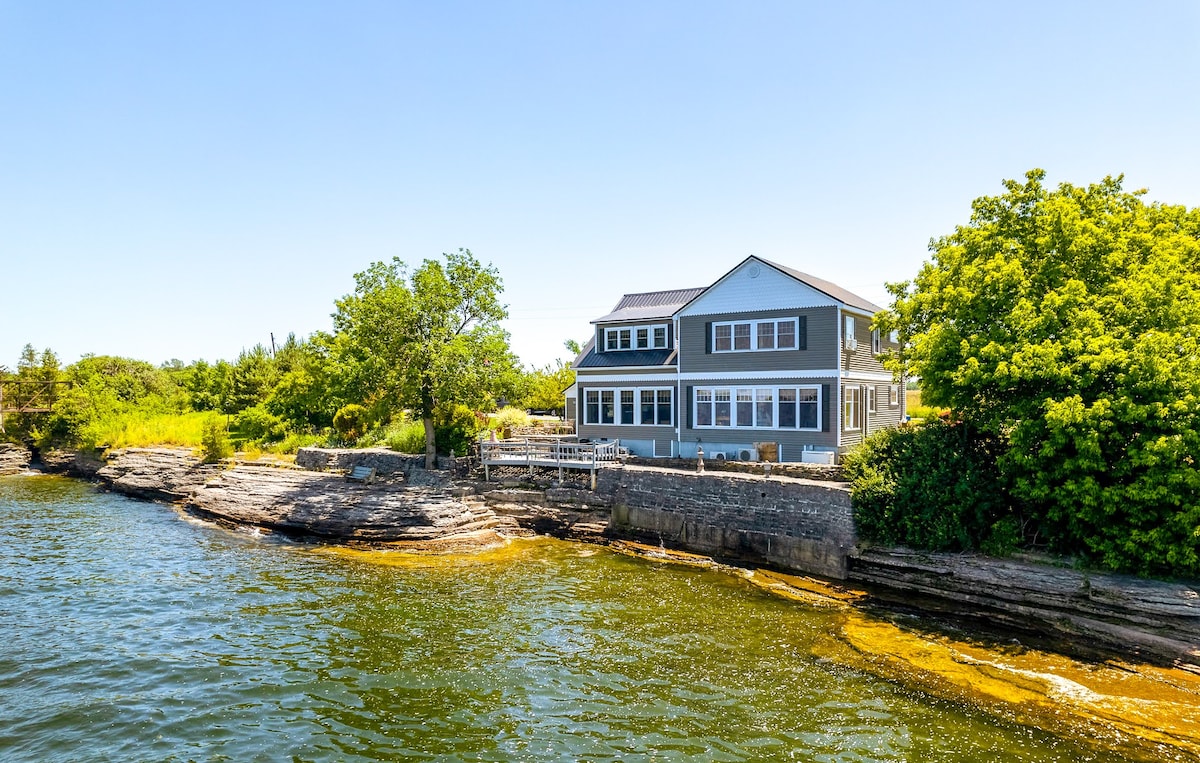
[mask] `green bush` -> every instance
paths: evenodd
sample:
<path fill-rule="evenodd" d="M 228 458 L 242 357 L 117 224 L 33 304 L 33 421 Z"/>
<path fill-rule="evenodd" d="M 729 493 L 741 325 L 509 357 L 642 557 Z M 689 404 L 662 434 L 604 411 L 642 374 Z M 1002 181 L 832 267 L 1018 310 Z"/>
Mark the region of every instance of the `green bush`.
<path fill-rule="evenodd" d="M 859 533 L 868 541 L 933 550 L 976 550 L 995 535 L 993 528 L 1009 513 L 1009 503 L 997 465 L 996 443 L 969 433 L 965 427 L 935 420 L 925 424 L 876 432 L 845 458 L 844 468 L 851 485 L 851 494 Z"/>
<path fill-rule="evenodd" d="M 365 434 L 367 427 L 367 411 L 363 406 L 356 404 L 347 404 L 336 412 L 333 419 L 334 428 L 343 441 L 356 441 Z"/>
<path fill-rule="evenodd" d="M 260 442 L 271 442 L 283 440 L 286 435 L 286 427 L 283 420 L 268 411 L 260 404 L 245 409 L 238 413 L 234 419 L 234 425 L 240 435 L 248 440 Z"/>
<path fill-rule="evenodd" d="M 490 416 L 488 428 L 494 429 L 506 436 L 514 427 L 523 426 L 529 426 L 530 418 L 525 410 L 511 406 L 506 406 Z"/>
<path fill-rule="evenodd" d="M 223 420 L 221 416 L 212 416 L 204 421 L 201 439 L 201 454 L 202 462 L 208 464 L 217 463 L 234 455 L 234 450 Z"/>
<path fill-rule="evenodd" d="M 448 411 L 440 412 L 435 418 L 435 440 L 438 451 L 444 453 L 452 452 L 458 455 L 464 455 L 470 451 L 477 439 L 482 427 L 480 420 L 471 409 L 463 405 L 457 405 Z M 422 443 L 422 453 L 424 448 Z"/>

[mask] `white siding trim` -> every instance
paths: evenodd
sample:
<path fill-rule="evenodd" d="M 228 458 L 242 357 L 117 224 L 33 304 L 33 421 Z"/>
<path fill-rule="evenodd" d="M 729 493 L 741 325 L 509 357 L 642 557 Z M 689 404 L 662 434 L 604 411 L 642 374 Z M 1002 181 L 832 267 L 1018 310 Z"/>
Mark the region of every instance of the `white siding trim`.
<path fill-rule="evenodd" d="M 842 371 L 840 378 L 847 381 L 872 381 L 893 383 L 894 377 L 888 373 L 875 373 L 856 371 Z"/>
<path fill-rule="evenodd" d="M 802 379 L 814 379 L 818 378 L 833 379 L 839 378 L 839 371 L 835 369 L 815 370 L 752 371 L 733 371 L 725 373 L 713 372 L 690 372 L 678 374 L 678 378 L 682 381 L 711 381 L 715 383 L 736 383 L 741 380 Z"/>

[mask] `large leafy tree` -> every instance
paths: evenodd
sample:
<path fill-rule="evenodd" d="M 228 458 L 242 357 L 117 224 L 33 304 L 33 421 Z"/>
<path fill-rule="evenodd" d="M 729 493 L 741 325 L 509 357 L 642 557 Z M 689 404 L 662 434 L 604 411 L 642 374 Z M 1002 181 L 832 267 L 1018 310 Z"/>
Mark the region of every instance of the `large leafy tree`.
<path fill-rule="evenodd" d="M 499 322 L 508 314 L 499 300 L 503 283 L 495 267 L 482 265 L 468 250 L 461 249 L 438 260 L 427 259 L 413 272 L 398 258 L 389 263 L 376 262 L 357 276 L 355 292 L 337 301 L 333 324 L 338 337 L 334 345 L 342 363 L 354 369 L 356 384 L 367 403 L 412 410 L 424 424 L 427 468 L 436 466 L 435 414 L 461 404 L 476 409 L 490 405 L 520 375 Z"/>
<path fill-rule="evenodd" d="M 950 407 L 964 426 L 1008 443 L 999 463 L 1012 484 L 1014 497 L 1035 509 L 1042 530 L 1059 550 L 1090 553 L 1109 567 L 1143 572 L 1200 574 L 1200 267 L 1200 210 L 1142 201 L 1144 191 L 1124 192 L 1120 176 L 1081 188 L 1066 183 L 1053 190 L 1043 185 L 1043 171 L 1034 169 L 1022 182 L 1007 181 L 1005 195 L 976 199 L 969 223 L 930 243 L 933 256 L 911 283 L 891 285 L 895 304 L 876 319 L 882 329 L 898 329 L 906 341 L 902 352 L 892 359 L 893 370 L 921 378 L 923 402 Z"/>

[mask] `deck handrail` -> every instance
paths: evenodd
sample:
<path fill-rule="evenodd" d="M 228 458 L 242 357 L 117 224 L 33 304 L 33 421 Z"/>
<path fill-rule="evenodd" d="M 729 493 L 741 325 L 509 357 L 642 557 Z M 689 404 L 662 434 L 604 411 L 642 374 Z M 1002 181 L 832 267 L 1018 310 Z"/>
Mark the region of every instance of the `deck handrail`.
<path fill-rule="evenodd" d="M 558 469 L 561 477 L 564 469 L 581 469 L 591 471 L 594 486 L 596 469 L 604 464 L 618 461 L 622 453 L 618 440 L 603 442 L 566 442 L 558 440 L 522 440 L 480 441 L 480 460 L 485 469 L 485 479 L 490 479 L 489 466 L 502 466 L 525 465 L 532 472 L 534 466 L 546 466 Z"/>

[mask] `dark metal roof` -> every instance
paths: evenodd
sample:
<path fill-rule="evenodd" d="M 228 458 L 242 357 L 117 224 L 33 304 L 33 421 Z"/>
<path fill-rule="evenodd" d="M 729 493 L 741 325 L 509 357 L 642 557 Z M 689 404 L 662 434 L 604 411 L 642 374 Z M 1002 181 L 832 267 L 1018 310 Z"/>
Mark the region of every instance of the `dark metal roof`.
<path fill-rule="evenodd" d="M 610 313 L 592 321 L 593 324 L 658 319 L 668 319 L 681 307 L 704 291 L 706 287 L 694 288 L 632 294 L 625 294 Z"/>
<path fill-rule="evenodd" d="M 580 359 L 575 362 L 575 369 L 586 369 L 622 367 L 675 367 L 677 360 L 677 352 L 673 349 L 612 351 L 601 353 L 594 352 L 594 347 Z"/>

